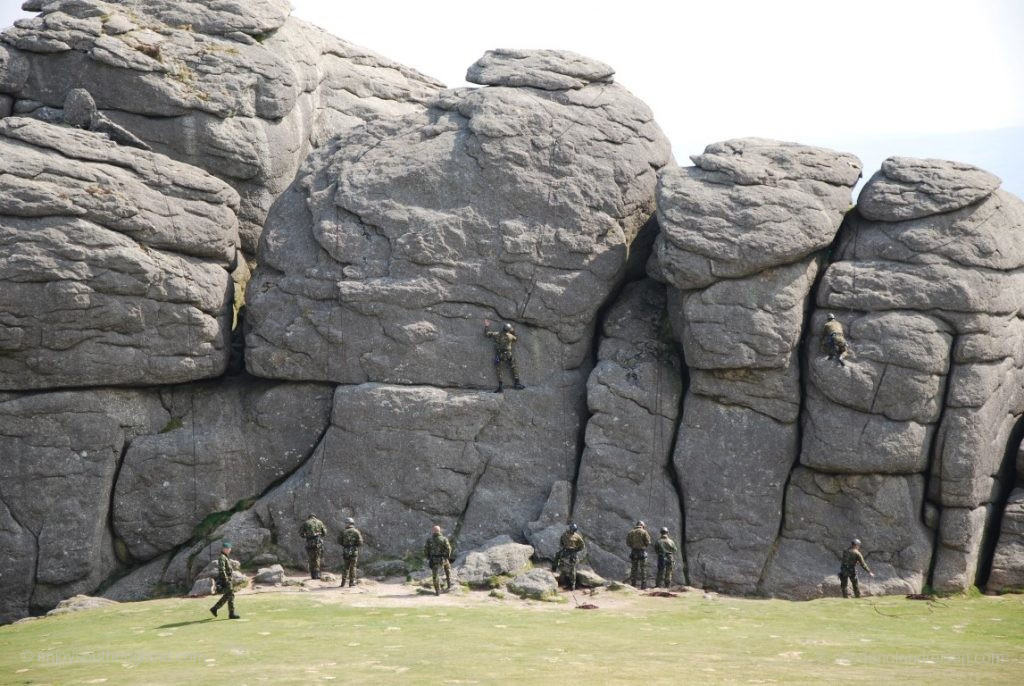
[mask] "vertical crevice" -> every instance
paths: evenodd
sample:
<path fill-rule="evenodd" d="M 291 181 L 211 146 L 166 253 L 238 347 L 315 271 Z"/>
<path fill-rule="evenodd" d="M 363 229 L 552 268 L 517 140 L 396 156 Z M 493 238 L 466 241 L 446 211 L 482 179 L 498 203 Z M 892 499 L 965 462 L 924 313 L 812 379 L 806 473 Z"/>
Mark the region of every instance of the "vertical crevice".
<path fill-rule="evenodd" d="M 956 347 L 959 336 L 954 333 L 950 342 L 947 367 L 944 379 L 940 412 L 935 424 L 935 431 L 928 452 L 928 462 L 924 475 L 924 491 L 922 502 L 921 521 L 927 526 L 928 519 L 927 508 L 931 505 L 935 508 L 932 552 L 925 583 L 934 588 L 934 574 L 941 546 L 941 517 L 942 513 L 941 476 L 935 472 L 941 470 L 941 453 L 944 442 L 944 423 L 952 386 L 952 376 Z M 934 486 L 934 500 L 932 500 L 933 480 L 937 480 Z"/>
<path fill-rule="evenodd" d="M 779 522 L 776 535 L 761 571 L 756 587 L 756 593 L 761 596 L 766 594 L 764 587 L 766 576 L 776 557 L 786 522 L 786 510 L 790 485 L 793 474 L 800 464 L 803 441 L 803 419 L 806 411 L 807 393 L 806 383 L 809 378 L 810 355 L 809 342 L 811 334 L 811 324 L 821 284 L 828 269 L 831 265 L 832 245 L 812 256 L 818 263 L 817 273 L 804 300 L 804 308 L 800 334 L 797 341 L 794 355 L 799 371 L 796 383 L 799 395 L 798 410 L 794 426 L 795 431 L 794 454 L 793 459 L 782 486 L 782 497 L 780 503 Z M 839 239 L 833 240 L 833 247 Z"/>
<path fill-rule="evenodd" d="M 683 487 L 680 475 L 676 467 L 675 458 L 676 449 L 683 424 L 685 402 L 689 391 L 690 383 L 689 369 L 685 362 L 684 352 L 680 344 L 673 340 L 680 365 L 681 390 L 678 403 L 677 415 L 673 426 L 666 466 L 666 472 L 676 494 L 680 518 L 680 526 L 678 546 L 680 553 L 683 577 L 686 584 L 690 586 L 690 577 L 686 543 L 686 512 Z"/>
<path fill-rule="evenodd" d="M 1017 416 L 1010 434 L 997 477 L 998 484 L 981 542 L 975 584 L 980 589 L 984 589 L 990 575 L 994 555 L 1001 531 L 1004 512 L 1009 498 L 1021 475 L 1017 473 L 1016 462 L 1016 455 L 1024 435 L 1024 416 Z"/>

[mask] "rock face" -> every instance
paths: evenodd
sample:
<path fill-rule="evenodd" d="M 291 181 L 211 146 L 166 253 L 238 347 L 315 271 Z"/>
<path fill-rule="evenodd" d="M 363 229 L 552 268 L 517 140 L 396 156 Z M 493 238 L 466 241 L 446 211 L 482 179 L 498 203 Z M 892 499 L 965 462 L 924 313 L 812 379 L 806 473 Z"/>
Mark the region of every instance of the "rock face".
<path fill-rule="evenodd" d="M 143 561 L 189 540 L 195 527 L 212 513 L 230 510 L 240 500 L 257 496 L 298 468 L 311 453 L 327 426 L 333 389 L 321 384 L 282 384 L 238 378 L 213 385 L 180 387 L 164 392 L 163 402 L 172 412 L 169 430 L 135 439 L 126 452 L 114 495 L 113 527 L 116 534 L 126 543 L 132 556 Z"/>
<path fill-rule="evenodd" d="M 1009 486 L 1012 470 L 1007 446 L 1024 406 L 1024 340 L 1020 313 L 1024 259 L 1024 203 L 996 188 L 992 176 L 966 165 L 892 157 L 861 192 L 865 206 L 850 214 L 821 284 L 807 342 L 809 375 L 800 463 L 816 472 L 857 477 L 820 476 L 832 485 L 832 512 L 817 515 L 837 523 L 825 535 L 810 537 L 803 530 L 808 514 L 790 501 L 803 486 L 794 479 L 787 495 L 787 515 L 770 581 L 786 575 L 793 587 L 818 588 L 832 571 L 844 541 L 858 534 L 878 561 L 893 565 L 876 582 L 885 590 L 919 589 L 926 580 L 938 591 L 964 590 L 974 583 L 994 504 Z M 820 332 L 827 312 L 833 312 L 843 324 L 853 353 L 843 368 L 826 360 L 820 350 Z M 876 523 L 843 503 L 889 501 L 896 488 L 913 508 Z M 925 524 L 938 530 L 937 547 L 932 553 Z"/>
<path fill-rule="evenodd" d="M 994 592 L 1020 592 L 1024 587 L 1024 488 L 1016 488 L 1009 497 L 1003 512 L 1001 529 L 991 565 L 991 569 L 986 589 Z"/>
<path fill-rule="evenodd" d="M 159 155 L 117 145 L 97 134 L 15 117 L 0 120 L 0 155 L 4 160 L 4 172 L 0 177 L 0 319 L 0 391 L 106 384 L 168 384 L 219 375 L 227 363 L 232 293 L 228 267 L 234 260 L 238 238 L 234 213 L 239 197 L 227 185 L 205 173 Z"/>
<path fill-rule="evenodd" d="M 578 495 L 572 518 L 587 527 L 589 561 L 600 574 L 621 579 L 629 568 L 629 551 L 625 544 L 626 534 L 637 519 L 645 520 L 654 536 L 662 525 L 668 527 L 675 541 L 681 539 L 681 509 L 673 481 L 672 446 L 682 390 L 681 366 L 672 338 L 666 311 L 665 287 L 653 281 L 647 280 L 629 284 L 605 317 L 597 364 L 590 375 L 587 390 L 590 415 L 577 482 Z"/>
<path fill-rule="evenodd" d="M 800 368 L 796 350 L 801 338 L 807 298 L 821 263 L 819 253 L 830 244 L 850 203 L 850 193 L 860 174 L 860 163 L 849 155 L 801 145 L 756 139 L 740 139 L 708 146 L 703 155 L 693 156 L 694 168 L 666 168 L 659 177 L 658 218 L 663 231 L 656 243 L 649 271 L 668 285 L 668 311 L 691 375 L 673 458 L 684 498 L 686 553 L 691 583 L 729 592 L 755 593 L 780 526 L 785 482 L 797 456 L 799 442 Z"/>
<path fill-rule="evenodd" d="M 544 90 L 531 86 L 515 86 L 509 77 L 485 88 L 444 91 L 426 112 L 363 125 L 311 155 L 292 188 L 282 196 L 268 220 L 258 268 L 249 287 L 247 365 L 254 374 L 276 378 L 325 380 L 348 384 L 371 381 L 476 388 L 493 387 L 494 377 L 480 329 L 483 318 L 514 321 L 521 341 L 517 361 L 528 384 L 582 365 L 588 351 L 594 316 L 621 277 L 630 243 L 652 212 L 655 171 L 669 160 L 669 146 L 646 106 L 616 84 L 603 81 L 568 90 Z M 566 69 L 578 74 L 576 58 L 565 57 Z"/>
<path fill-rule="evenodd" d="M 256 2 L 177 2 L 169 0 L 30 0 L 23 7 L 42 14 L 19 22 L 0 36 L 0 92 L 13 96 L 13 111 L 51 120 L 57 119 L 70 90 L 83 87 L 95 100 L 99 113 L 159 151 L 215 174 L 236 188 L 242 199 L 239 213 L 243 249 L 252 256 L 269 206 L 288 184 L 310 147 L 357 123 L 418 110 L 442 85 L 410 69 L 341 40 L 290 16 L 287 0 L 260 0 Z"/>
<path fill-rule="evenodd" d="M 165 424 L 168 416 L 156 397 L 141 391 L 76 391 L 18 396 L 0 402 L 0 532 L 3 554 L 0 601 L 0 622 L 27 615 L 30 609 L 47 610 L 64 598 L 83 592 L 92 592 L 117 567 L 109 519 L 114 478 L 125 447 L 134 436 Z"/>
<path fill-rule="evenodd" d="M 630 243 L 653 212 L 654 172 L 670 158 L 667 142 L 642 103 L 607 78 L 572 88 L 546 90 L 490 70 L 503 59 L 502 73 L 517 69 L 513 57 L 491 55 L 486 88 L 445 91 L 426 112 L 361 126 L 311 155 L 295 183 L 272 210 L 261 246 L 260 263 L 248 290 L 247 367 L 255 374 L 275 378 L 324 380 L 339 383 L 332 426 L 315 458 L 258 507 L 264 520 L 283 521 L 326 499 L 338 517 L 351 514 L 363 523 L 371 554 L 401 556 L 419 551 L 432 523 L 445 527 L 465 549 L 500 534 L 516 534 L 539 514 L 554 482 L 573 479 L 584 412 L 582 398 L 595 315 L 624 275 Z M 484 318 L 514 321 L 518 338 L 516 358 L 527 389 L 495 396 L 491 346 L 481 331 Z M 578 56 L 544 53 L 545 68 L 580 75 Z M 298 556 L 302 549 L 293 531 L 278 531 L 277 541 Z M 338 554 L 332 541 L 327 560 Z"/>

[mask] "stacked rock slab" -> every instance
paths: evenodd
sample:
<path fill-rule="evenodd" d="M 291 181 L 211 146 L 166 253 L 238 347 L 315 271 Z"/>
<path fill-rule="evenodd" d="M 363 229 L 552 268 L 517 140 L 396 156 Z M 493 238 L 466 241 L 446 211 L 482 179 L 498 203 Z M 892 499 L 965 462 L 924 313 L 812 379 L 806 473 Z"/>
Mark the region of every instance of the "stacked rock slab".
<path fill-rule="evenodd" d="M 673 458 L 684 498 L 686 552 L 690 583 L 733 593 L 755 593 L 780 526 L 784 486 L 799 451 L 800 366 L 796 349 L 803 330 L 807 297 L 819 269 L 821 251 L 830 245 L 850 204 L 850 192 L 860 175 L 860 164 L 856 157 L 819 148 L 759 139 L 740 139 L 709 145 L 703 154 L 692 157 L 696 167 L 664 169 L 659 179 L 658 218 L 662 229 L 648 270 L 668 285 L 668 311 L 691 376 Z"/>
<path fill-rule="evenodd" d="M 817 595 L 835 586 L 839 553 L 854 535 L 862 538 L 877 577 L 870 586 L 874 592 L 917 592 L 928 580 L 937 591 L 964 590 L 974 583 L 992 511 L 1013 483 L 1007 447 L 1024 406 L 1024 327 L 1020 318 L 1024 276 L 1024 203 L 998 189 L 999 179 L 977 168 L 945 161 L 890 158 L 864 187 L 856 212 L 851 214 L 820 286 L 807 349 L 810 373 L 806 401 L 801 465 L 790 483 L 785 522 L 776 559 L 765 584 L 772 592 L 792 596 Z M 829 311 L 843 323 L 852 352 L 844 368 L 824 359 L 819 334 Z"/>
<path fill-rule="evenodd" d="M 228 359 L 232 288 L 228 270 L 235 257 L 238 235 L 234 211 L 239 197 L 229 186 L 200 170 L 154 153 L 116 145 L 102 135 L 13 116 L 0 121 L 0 154 L 5 164 L 0 176 L 0 376 L 0 391 L 109 384 L 168 384 L 222 374 Z"/>
<path fill-rule="evenodd" d="M 488 87 L 445 91 L 428 111 L 359 126 L 311 154 L 296 182 L 272 210 L 262 241 L 258 267 L 248 290 L 247 366 L 253 373 L 272 378 L 325 380 L 357 387 L 338 389 L 332 426 L 316 458 L 266 502 L 276 518 L 279 501 L 292 503 L 282 513 L 301 513 L 326 496 L 366 525 L 371 550 L 390 556 L 418 550 L 432 522 L 457 532 L 462 550 L 501 534 L 516 535 L 539 515 L 553 483 L 573 479 L 585 409 L 582 402 L 596 313 L 621 280 L 632 240 L 653 212 L 656 171 L 670 159 L 669 145 L 645 105 L 611 80 L 611 68 L 586 58 L 552 51 L 502 51 L 487 54 L 467 77 Z M 494 394 L 493 346 L 483 335 L 484 319 L 516 323 L 518 366 L 527 389 Z M 302 552 L 291 531 L 278 540 Z"/>
<path fill-rule="evenodd" d="M 254 2 L 179 2 L 175 0 L 29 0 L 23 8 L 42 13 L 36 17 L 20 20 L 0 37 L 0 93 L 9 94 L 12 112 L 50 119 L 59 117 L 67 96 L 74 87 L 89 90 L 102 114 L 161 152 L 211 172 L 233 185 L 242 196 L 239 212 L 243 250 L 252 256 L 269 206 L 289 184 L 311 144 L 316 146 L 338 131 L 363 121 L 418 110 L 442 85 L 410 69 L 334 37 L 289 15 L 287 0 L 258 0 Z"/>
<path fill-rule="evenodd" d="M 27 615 L 30 609 L 48 610 L 64 597 L 91 592 L 117 567 L 109 519 L 114 479 L 126 445 L 135 435 L 160 429 L 170 418 L 155 394 L 132 390 L 104 390 L 11 395 L 0 403 L 0 619 L 2 623 Z"/>
<path fill-rule="evenodd" d="M 1024 588 L 1024 488 L 1018 487 L 1010 495 L 1002 515 L 1001 529 L 991 564 L 991 568 L 986 587 L 990 592 L 1022 592 Z"/>
<path fill-rule="evenodd" d="M 661 527 L 668 527 L 674 540 L 681 540 L 681 509 L 673 480 L 672 449 L 682 389 L 681 367 L 666 314 L 665 286 L 648 279 L 629 284 L 608 312 L 603 323 L 597 363 L 588 379 L 587 394 L 590 413 L 577 482 L 577 498 L 572 518 L 584 526 L 590 563 L 598 573 L 611 578 L 623 578 L 629 567 L 629 552 L 625 544 L 626 533 L 637 519 L 645 520 L 654 538 Z"/>
<path fill-rule="evenodd" d="M 113 528 L 134 559 L 145 560 L 190 540 L 194 530 L 209 514 L 231 510 L 240 500 L 263 494 L 271 485 L 286 478 L 308 458 L 327 427 L 332 395 L 332 387 L 320 384 L 278 383 L 237 377 L 219 383 L 169 388 L 161 393 L 162 401 L 172 414 L 167 430 L 136 438 L 127 448 L 114 493 Z"/>

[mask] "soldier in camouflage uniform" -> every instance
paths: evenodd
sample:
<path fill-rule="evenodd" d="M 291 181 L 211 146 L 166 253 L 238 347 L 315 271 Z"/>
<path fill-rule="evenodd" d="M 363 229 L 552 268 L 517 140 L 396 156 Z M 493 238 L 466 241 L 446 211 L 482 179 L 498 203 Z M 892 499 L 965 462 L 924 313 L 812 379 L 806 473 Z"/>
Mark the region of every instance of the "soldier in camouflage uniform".
<path fill-rule="evenodd" d="M 216 590 L 223 594 L 216 604 L 209 609 L 215 618 L 219 609 L 226 603 L 228 606 L 230 619 L 237 619 L 241 617 L 235 613 L 234 600 L 234 593 L 232 583 L 232 568 L 230 559 L 231 543 L 227 541 L 223 541 L 217 564 Z"/>
<path fill-rule="evenodd" d="M 840 366 L 845 366 L 844 358 L 849 349 L 845 337 L 842 325 L 835 317 L 835 315 L 830 313 L 827 318 L 823 333 L 822 344 L 828 352 L 828 360 L 836 360 Z"/>
<path fill-rule="evenodd" d="M 495 392 L 499 393 L 503 392 L 503 384 L 501 366 L 503 362 L 508 365 L 514 382 L 514 388 L 520 390 L 526 387 L 521 382 L 513 351 L 513 346 L 517 339 L 514 333 L 514 326 L 510 323 L 505 323 L 500 331 L 490 331 L 490 320 L 485 320 L 484 333 L 486 337 L 493 339 L 495 349 L 494 364 L 498 385 Z"/>
<path fill-rule="evenodd" d="M 651 543 L 651 538 L 643 521 L 637 521 L 633 528 L 628 533 L 626 539 L 627 545 L 630 549 L 631 568 L 630 573 L 630 584 L 641 589 L 646 589 L 647 560 L 647 549 Z"/>
<path fill-rule="evenodd" d="M 657 573 L 655 586 L 667 588 L 671 586 L 673 578 L 673 569 L 677 547 L 673 540 L 669 537 L 669 529 L 663 526 L 660 530 L 660 537 L 654 544 L 655 551 L 657 555 Z"/>
<path fill-rule="evenodd" d="M 852 584 L 853 589 L 856 598 L 860 598 L 860 593 L 856 568 L 858 564 L 864 568 L 872 578 L 874 575 L 868 566 L 862 554 L 859 549 L 861 543 L 859 539 L 853 539 L 849 548 L 843 551 L 841 558 L 841 564 L 839 574 L 843 598 L 849 598 L 847 586 L 848 579 Z"/>
<path fill-rule="evenodd" d="M 353 587 L 355 583 L 357 565 L 359 550 L 363 543 L 363 539 L 352 518 L 347 518 L 346 525 L 339 538 L 342 549 L 344 563 L 342 577 L 341 586 L 344 586 L 347 578 L 349 587 Z"/>
<path fill-rule="evenodd" d="M 439 595 L 440 588 L 439 577 L 439 571 L 443 568 L 446 579 L 446 587 L 450 590 L 452 586 L 450 558 L 452 553 L 452 548 L 448 539 L 442 534 L 440 526 L 434 526 L 431 535 L 427 540 L 424 549 L 424 555 L 427 560 L 431 570 L 433 587 L 436 595 Z"/>
<path fill-rule="evenodd" d="M 300 527 L 300 535 L 305 541 L 305 547 L 307 555 L 309 571 L 312 579 L 319 579 L 322 554 L 323 550 L 323 538 L 326 534 L 325 525 L 312 512 Z"/>
<path fill-rule="evenodd" d="M 585 553 L 585 543 L 583 537 L 578 532 L 578 526 L 572 522 L 560 538 L 560 549 L 556 555 L 553 565 L 553 569 L 556 573 L 561 572 L 562 583 L 568 586 L 569 590 L 575 590 L 577 566 Z"/>

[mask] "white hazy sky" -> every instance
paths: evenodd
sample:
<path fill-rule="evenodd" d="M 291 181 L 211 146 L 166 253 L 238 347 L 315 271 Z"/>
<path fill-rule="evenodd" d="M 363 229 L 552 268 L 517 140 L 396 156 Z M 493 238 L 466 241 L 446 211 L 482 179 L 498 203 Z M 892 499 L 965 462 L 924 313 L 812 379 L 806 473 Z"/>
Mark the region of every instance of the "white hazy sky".
<path fill-rule="evenodd" d="M 648 103 L 671 140 L 680 163 L 712 141 L 754 135 L 836 147 L 861 155 L 868 175 L 888 153 L 940 157 L 972 154 L 970 161 L 1001 175 L 1010 189 L 1024 194 L 1024 164 L 1014 158 L 1024 152 L 1024 0 L 722 0 L 694 2 L 538 0 L 422 2 L 292 0 L 296 15 L 349 40 L 435 76 L 450 86 L 463 85 L 466 68 L 489 47 L 565 48 L 605 61 L 617 70 L 616 79 Z M 18 0 L 0 0 L 0 27 L 21 16 Z"/>

